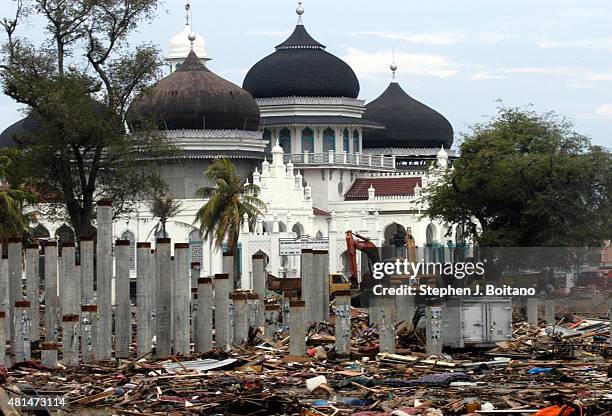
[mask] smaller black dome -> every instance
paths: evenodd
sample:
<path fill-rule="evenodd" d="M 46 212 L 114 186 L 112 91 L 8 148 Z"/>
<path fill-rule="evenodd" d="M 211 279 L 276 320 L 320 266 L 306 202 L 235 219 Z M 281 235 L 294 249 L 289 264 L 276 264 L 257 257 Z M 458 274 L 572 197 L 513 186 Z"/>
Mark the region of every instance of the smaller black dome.
<path fill-rule="evenodd" d="M 389 147 L 402 148 L 451 148 L 453 141 L 453 128 L 447 119 L 441 114 L 411 97 L 396 82 L 392 82 L 379 98 L 366 105 L 366 111 L 363 118 L 385 125 L 386 130 L 367 130 L 364 135 L 363 148 L 385 148 Z"/>
<path fill-rule="evenodd" d="M 243 88 L 250 92 L 255 98 L 289 97 L 296 96 L 325 97 L 340 97 L 357 98 L 360 90 L 359 81 L 350 66 L 337 57 L 325 51 L 325 47 L 310 36 L 302 24 L 298 24 L 293 33 L 287 40 L 276 47 L 276 51 L 264 58 L 252 67 L 247 74 L 243 83 Z"/>
<path fill-rule="evenodd" d="M 27 137 L 34 135 L 40 130 L 40 121 L 35 118 L 31 113 L 30 115 L 16 122 L 4 130 L 0 135 L 0 148 L 8 148 L 17 147 L 23 144 Z"/>
<path fill-rule="evenodd" d="M 253 97 L 246 91 L 210 71 L 199 59 L 196 54 L 192 51 L 179 69 L 158 82 L 152 87 L 135 98 L 128 110 L 128 122 L 133 128 L 138 128 L 144 118 L 156 121 L 160 129 L 169 130 L 194 129 L 221 130 L 258 130 L 260 121 L 259 109 Z"/>

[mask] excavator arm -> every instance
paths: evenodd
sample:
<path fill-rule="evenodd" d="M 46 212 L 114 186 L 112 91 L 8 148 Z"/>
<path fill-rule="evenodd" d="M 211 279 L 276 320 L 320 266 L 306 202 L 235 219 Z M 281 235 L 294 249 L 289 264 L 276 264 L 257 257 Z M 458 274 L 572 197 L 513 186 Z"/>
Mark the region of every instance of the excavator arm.
<path fill-rule="evenodd" d="M 345 234 L 347 249 L 348 263 L 350 270 L 351 287 L 354 289 L 358 288 L 357 250 L 358 250 L 364 253 L 368 259 L 368 270 L 362 274 L 362 281 L 368 281 L 372 279 L 372 265 L 375 263 L 380 262 L 380 257 L 379 250 L 371 240 L 365 237 L 348 230 Z"/>

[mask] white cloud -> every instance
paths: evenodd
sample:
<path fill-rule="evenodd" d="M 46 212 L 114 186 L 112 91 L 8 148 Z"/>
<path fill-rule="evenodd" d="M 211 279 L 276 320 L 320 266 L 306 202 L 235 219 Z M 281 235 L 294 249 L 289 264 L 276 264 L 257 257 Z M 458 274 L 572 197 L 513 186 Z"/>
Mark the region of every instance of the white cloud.
<path fill-rule="evenodd" d="M 604 104 L 600 106 L 595 110 L 594 115 L 598 118 L 608 119 L 612 119 L 612 104 Z"/>
<path fill-rule="evenodd" d="M 366 37 L 371 36 L 385 39 L 406 41 L 407 42 L 417 44 L 440 45 L 454 45 L 460 40 L 460 36 L 451 34 L 439 33 L 398 33 L 386 31 L 366 31 L 362 32 L 351 32 L 350 35 L 357 37 Z"/>
<path fill-rule="evenodd" d="M 612 38 L 604 38 L 600 39 L 588 39 L 582 40 L 560 41 L 549 41 L 549 40 L 537 42 L 538 46 L 542 48 L 574 48 L 581 49 L 604 50 L 612 51 Z"/>
<path fill-rule="evenodd" d="M 474 80 L 490 80 L 501 79 L 505 79 L 509 78 L 507 76 L 491 74 L 489 72 L 485 71 L 481 71 L 472 75 L 471 79 Z"/>
<path fill-rule="evenodd" d="M 249 36 L 260 36 L 279 37 L 288 37 L 291 33 L 287 31 L 267 31 L 261 30 L 259 31 L 249 31 L 243 32 L 244 35 Z"/>
<path fill-rule="evenodd" d="M 442 78 L 454 76 L 458 73 L 456 66 L 443 56 L 430 54 L 395 53 L 395 60 L 399 68 L 397 73 L 402 74 L 427 75 Z M 388 52 L 378 52 L 370 53 L 361 51 L 354 48 L 347 48 L 348 53 L 341 57 L 358 73 L 360 77 L 378 77 L 390 74 L 389 66 L 391 62 L 391 54 Z"/>
<path fill-rule="evenodd" d="M 578 115 L 579 118 L 584 119 L 595 119 L 612 120 L 612 103 L 608 103 L 598 106 L 593 112 L 587 113 L 582 113 Z"/>

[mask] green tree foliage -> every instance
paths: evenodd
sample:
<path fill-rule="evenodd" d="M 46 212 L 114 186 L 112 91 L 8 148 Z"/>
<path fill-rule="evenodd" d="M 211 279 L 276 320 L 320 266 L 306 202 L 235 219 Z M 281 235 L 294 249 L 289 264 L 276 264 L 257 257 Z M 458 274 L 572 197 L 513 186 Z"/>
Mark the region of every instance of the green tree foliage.
<path fill-rule="evenodd" d="M 19 151 L 12 149 L 4 149 L 0 151 L 0 177 L 2 182 L 0 189 L 0 241 L 3 242 L 11 238 L 23 237 L 29 228 L 30 223 L 36 219 L 36 212 L 32 206 L 37 202 L 37 198 L 31 191 L 27 189 L 25 182 L 20 181 L 21 177 L 21 170 L 18 164 L 20 159 L 20 155 Z"/>
<path fill-rule="evenodd" d="M 463 224 L 467 233 L 482 247 L 567 247 L 598 246 L 612 237 L 612 206 L 610 198 L 612 187 L 612 158 L 610 153 L 600 147 L 592 146 L 587 138 L 575 132 L 571 122 L 553 113 L 539 114 L 529 109 L 500 108 L 498 114 L 486 123 L 474 125 L 465 137 L 460 149 L 461 155 L 439 183 L 431 188 L 424 197 L 428 206 L 427 215 L 453 224 Z"/>
<path fill-rule="evenodd" d="M 14 18 L 0 21 L 6 33 L 3 62 L 0 66 L 0 80 L 5 93 L 24 106 L 29 117 L 29 129 L 15 139 L 23 152 L 22 167 L 29 175 L 29 181 L 45 200 L 58 202 L 46 206 L 45 216 L 67 218 L 78 236 L 92 236 L 96 200 L 106 198 L 113 199 L 116 216 L 131 211 L 136 196 L 163 187 L 156 169 L 147 169 L 147 162 L 172 151 L 165 140 L 152 129 L 126 135 L 125 127 L 126 111 L 130 99 L 159 76 L 160 59 L 157 48 L 151 45 L 130 45 L 129 38 L 137 25 L 152 18 L 161 0 L 13 0 L 17 11 Z M 34 46 L 27 37 L 28 19 L 34 17 L 45 20 L 47 37 L 40 46 Z"/>
<path fill-rule="evenodd" d="M 204 239 L 213 238 L 216 246 L 221 247 L 227 241 L 229 253 L 235 253 L 245 213 L 247 216 L 247 220 L 251 229 L 255 227 L 257 218 L 265 209 L 265 204 L 258 198 L 259 186 L 252 184 L 246 184 L 246 178 L 241 177 L 229 159 L 217 159 L 209 166 L 204 175 L 206 179 L 214 183 L 214 187 L 204 187 L 196 190 L 196 197 L 210 199 L 197 211 L 195 222 L 200 228 L 204 235 Z M 238 278 L 238 268 L 239 260 L 238 256 L 234 256 L 234 276 Z"/>

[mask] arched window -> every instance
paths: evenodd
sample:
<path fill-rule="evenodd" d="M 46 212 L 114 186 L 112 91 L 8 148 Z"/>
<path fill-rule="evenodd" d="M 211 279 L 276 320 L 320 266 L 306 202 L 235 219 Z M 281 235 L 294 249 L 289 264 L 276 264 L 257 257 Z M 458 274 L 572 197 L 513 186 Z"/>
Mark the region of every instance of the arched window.
<path fill-rule="evenodd" d="M 279 136 L 279 145 L 282 147 L 285 154 L 290 154 L 291 152 L 291 133 L 289 129 L 285 128 L 284 128 L 280 131 Z"/>
<path fill-rule="evenodd" d="M 295 233 L 297 238 L 299 239 L 302 237 L 303 233 L 303 229 L 302 225 L 298 222 L 294 224 L 292 228 L 292 232 Z"/>
<path fill-rule="evenodd" d="M 336 150 L 335 141 L 335 133 L 333 129 L 329 128 L 328 128 L 324 130 L 323 135 L 323 152 L 327 152 L 330 150 L 334 151 Z"/>
<path fill-rule="evenodd" d="M 61 254 L 61 248 L 64 244 L 69 243 L 75 243 L 75 236 L 74 231 L 66 224 L 64 224 L 58 228 L 55 234 L 55 237 L 58 241 L 58 245 Z"/>
<path fill-rule="evenodd" d="M 201 231 L 197 229 L 192 230 L 189 235 L 190 255 L 190 263 L 197 262 L 202 265 L 203 257 L 203 237 Z"/>
<path fill-rule="evenodd" d="M 50 238 L 50 234 L 47 228 L 46 228 L 41 224 L 39 223 L 38 225 L 31 230 L 31 234 L 32 238 L 39 239 L 48 239 Z"/>
<path fill-rule="evenodd" d="M 318 232 L 317 230 L 316 237 L 317 240 L 321 240 L 323 238 L 323 234 L 322 231 L 319 230 Z"/>
<path fill-rule="evenodd" d="M 350 151 L 350 137 L 348 129 L 345 128 L 343 134 L 343 150 L 344 152 L 349 153 Z"/>
<path fill-rule="evenodd" d="M 301 137 L 302 145 L 302 153 L 308 152 L 310 153 L 314 153 L 314 134 L 313 130 L 309 128 L 306 128 L 302 130 L 302 139 Z"/>
<path fill-rule="evenodd" d="M 268 141 L 266 148 L 266 151 L 269 152 L 271 151 L 272 145 L 272 133 L 269 129 L 265 128 L 263 132 L 263 139 L 264 141 Z"/>
<path fill-rule="evenodd" d="M 136 268 L 135 254 L 136 246 L 136 240 L 134 234 L 129 230 L 127 230 L 121 234 L 121 240 L 126 240 L 130 241 L 129 261 L 130 265 L 130 270 L 135 270 Z"/>
<path fill-rule="evenodd" d="M 360 152 L 360 135 L 358 130 L 354 130 L 353 135 L 353 152 L 356 153 Z"/>

